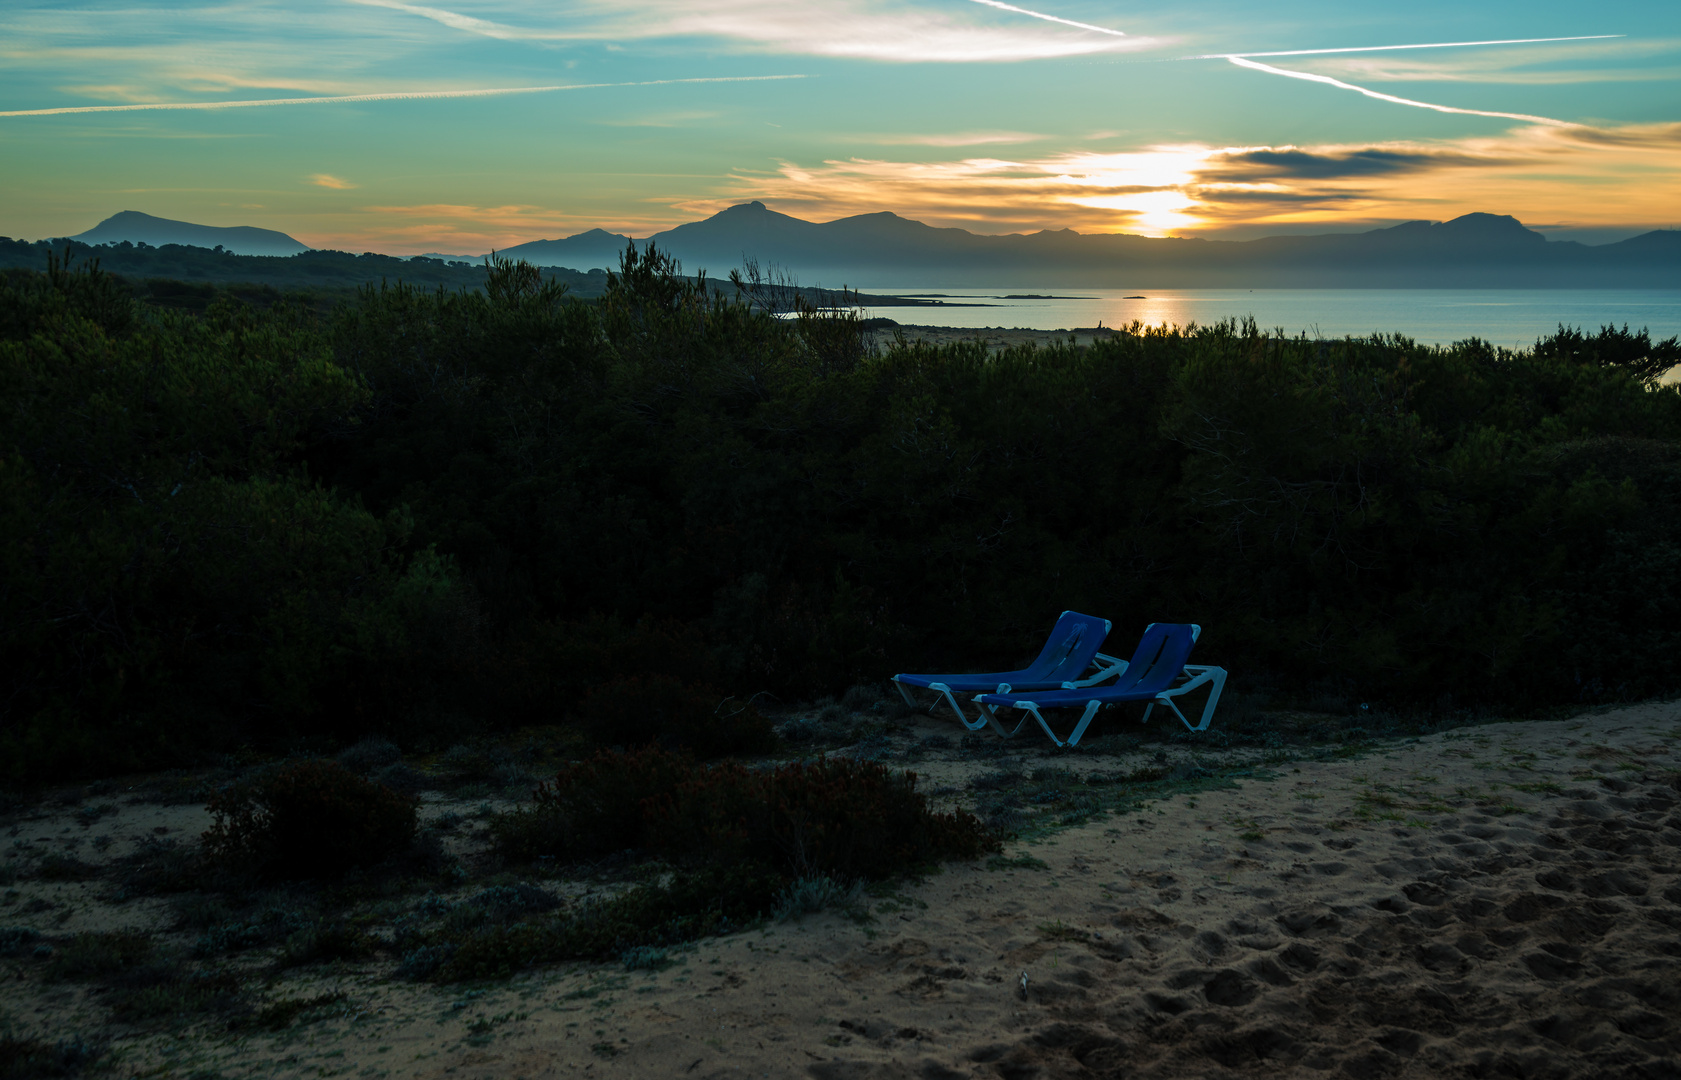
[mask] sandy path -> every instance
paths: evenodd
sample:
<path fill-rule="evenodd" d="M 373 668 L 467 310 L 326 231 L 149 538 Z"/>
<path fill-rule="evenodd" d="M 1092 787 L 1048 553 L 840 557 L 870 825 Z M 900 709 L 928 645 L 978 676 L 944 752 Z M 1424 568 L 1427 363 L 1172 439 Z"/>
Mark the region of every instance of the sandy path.
<path fill-rule="evenodd" d="M 202 1068 L 227 1076 L 476 1078 L 597 1077 L 925 1077 L 1216 1077 L 1234 1075 L 1676 1077 L 1681 1046 L 1681 704 L 1668 702 L 1566 721 L 1495 724 L 1406 741 L 1353 760 L 1286 764 L 1274 778 L 1184 797 L 1006 849 L 1009 864 L 959 866 L 872 902 L 872 923 L 827 914 L 697 945 L 679 965 L 653 974 L 600 965 L 551 968 L 477 990 L 396 983 L 374 966 L 320 983 L 349 993 L 351 1008 L 282 1036 L 153 1041 L 142 1055 L 180 1076 Z"/>

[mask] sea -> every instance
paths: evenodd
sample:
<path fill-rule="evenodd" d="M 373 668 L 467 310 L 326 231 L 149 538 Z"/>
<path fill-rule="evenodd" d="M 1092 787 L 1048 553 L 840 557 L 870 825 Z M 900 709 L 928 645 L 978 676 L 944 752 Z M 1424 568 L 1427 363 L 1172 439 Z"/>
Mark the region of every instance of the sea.
<path fill-rule="evenodd" d="M 1681 334 L 1681 290 L 1210 289 L 1054 290 L 1025 286 L 988 289 L 899 286 L 888 282 L 860 284 L 861 292 L 939 300 L 939 306 L 917 307 L 884 306 L 864 309 L 867 316 L 889 318 L 903 324 L 964 328 L 1017 328 L 1047 331 L 1126 326 L 1136 321 L 1149 325 L 1204 325 L 1252 316 L 1262 329 L 1315 338 L 1401 334 L 1425 344 L 1446 345 L 1473 337 L 1501 347 L 1527 348 L 1562 325 L 1592 332 L 1605 325 L 1649 330 L 1655 340 Z"/>

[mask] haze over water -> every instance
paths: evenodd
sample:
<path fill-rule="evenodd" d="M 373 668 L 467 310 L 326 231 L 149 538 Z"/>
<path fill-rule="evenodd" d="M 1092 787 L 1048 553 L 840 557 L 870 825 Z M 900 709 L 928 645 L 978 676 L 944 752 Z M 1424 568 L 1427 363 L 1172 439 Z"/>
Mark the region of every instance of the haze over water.
<path fill-rule="evenodd" d="M 865 309 L 868 317 L 886 317 L 905 324 L 966 328 L 1004 327 L 1046 330 L 1125 326 L 1136 320 L 1151 325 L 1211 324 L 1227 318 L 1254 317 L 1263 329 L 1319 337 L 1364 336 L 1379 332 L 1404 334 L 1423 343 L 1444 345 L 1471 337 L 1509 348 L 1527 348 L 1562 324 L 1594 330 L 1605 324 L 1649 329 L 1655 339 L 1681 334 L 1681 290 L 1622 290 L 1134 289 L 1056 290 L 1015 286 L 990 290 L 862 284 L 862 292 L 914 296 L 941 294 L 949 304 L 984 304 L 989 306 Z M 1012 294 L 1052 295 L 1056 299 L 1003 299 Z"/>

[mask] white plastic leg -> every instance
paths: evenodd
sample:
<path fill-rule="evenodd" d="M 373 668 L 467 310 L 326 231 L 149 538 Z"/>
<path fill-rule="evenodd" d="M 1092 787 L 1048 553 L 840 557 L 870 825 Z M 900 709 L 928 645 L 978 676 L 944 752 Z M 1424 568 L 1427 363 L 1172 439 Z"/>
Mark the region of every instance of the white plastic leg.
<path fill-rule="evenodd" d="M 1076 746 L 1094 717 L 1101 708 L 1101 703 L 1094 700 L 1089 702 L 1080 720 L 1065 744 L 1069 747 Z"/>
<path fill-rule="evenodd" d="M 1056 747 L 1063 747 L 1064 743 L 1058 739 L 1043 717 L 1036 703 L 1029 701 L 1019 701 L 1014 703 L 1014 707 L 1026 710 L 1038 723 L 1046 735 Z"/>
<path fill-rule="evenodd" d="M 1190 723 L 1172 700 L 1167 698 L 1158 699 L 1175 714 L 1188 729 L 1194 731 L 1199 730 L 1193 727 Z"/>
<path fill-rule="evenodd" d="M 1198 726 L 1195 730 L 1206 730 L 1210 723 L 1223 690 L 1228 674 L 1224 668 L 1212 668 L 1211 672 L 1213 679 L 1213 685 Z"/>
<path fill-rule="evenodd" d="M 1155 700 L 1171 708 L 1189 731 L 1196 732 L 1206 731 L 1211 722 L 1227 677 L 1227 672 L 1222 668 L 1209 666 L 1186 670 L 1197 672 L 1187 683 L 1160 693 Z M 1189 692 L 1205 684 L 1211 684 L 1210 692 L 1198 724 L 1193 726 L 1171 699 Z"/>
<path fill-rule="evenodd" d="M 1000 737 L 1007 739 L 1012 738 L 1021 731 L 1029 718 L 1025 713 L 1014 729 L 1006 730 L 1004 724 L 998 717 L 997 708 L 977 702 L 979 707 L 985 715 L 986 721 L 992 725 Z"/>
<path fill-rule="evenodd" d="M 956 699 L 948 685 L 941 683 L 931 683 L 929 688 L 940 694 L 956 715 L 965 728 L 972 731 L 977 730 L 985 726 L 986 721 L 984 717 L 971 722 Z"/>

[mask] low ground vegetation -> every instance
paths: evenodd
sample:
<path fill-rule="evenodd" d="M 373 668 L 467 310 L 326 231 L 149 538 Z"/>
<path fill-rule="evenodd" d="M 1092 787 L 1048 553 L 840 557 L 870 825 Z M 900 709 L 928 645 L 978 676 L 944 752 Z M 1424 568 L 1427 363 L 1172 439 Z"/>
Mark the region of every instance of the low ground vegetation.
<path fill-rule="evenodd" d="M 1058 753 L 1041 741 L 1005 741 L 903 708 L 882 684 L 859 684 L 840 696 L 762 712 L 775 731 L 809 730 L 770 757 L 713 763 L 655 744 L 603 751 L 539 729 L 420 756 L 371 739 L 330 757 L 230 760 L 213 769 L 91 784 L 12 804 L 0 828 L 36 820 L 66 823 L 73 836 L 28 842 L 23 832 L 0 864 L 0 962 L 35 996 L 87 993 L 95 1019 L 78 1032 L 4 1031 L 0 1050 L 12 1077 L 76 1076 L 104 1058 L 106 1042 L 189 1032 L 278 1033 L 355 1011 L 354 981 L 372 976 L 409 984 L 486 985 L 555 962 L 601 964 L 622 974 L 685 966 L 705 939 L 828 910 L 846 913 L 868 934 L 907 904 L 901 884 L 947 860 L 973 861 L 1000 873 L 1038 873 L 1046 864 L 1020 847 L 1005 855 L 999 840 L 1042 840 L 1058 830 L 1288 769 L 1293 760 L 1360 756 L 1378 739 L 1437 729 L 1458 719 L 1367 711 L 1315 714 L 1276 709 L 1252 694 L 1233 697 L 1230 721 L 1213 740 L 1136 723 L 1136 712 L 1105 712 L 1078 756 Z M 202 813 L 204 834 L 166 830 L 115 843 L 101 833 L 144 813 Z M 1422 812 L 1408 790 L 1375 785 L 1359 812 L 1401 824 Z M 518 762 L 531 781 L 503 788 L 485 787 L 487 763 Z M 419 779 L 419 802 L 367 778 L 400 767 Z M 60 864 L 77 860 L 76 899 L 58 899 Z M 160 929 L 134 930 L 139 905 L 163 905 Z M 286 795 L 312 793 L 306 816 L 286 821 Z M 347 859 L 344 837 L 381 837 Z M 1492 787 L 1476 804 L 1491 813 L 1506 812 Z M 295 861 L 253 858 L 300 843 Z M 105 911 L 98 928 L 83 928 L 87 910 Z M 478 989 L 449 990 L 467 1001 Z"/>

